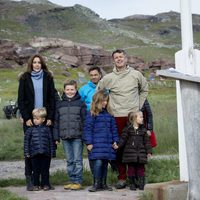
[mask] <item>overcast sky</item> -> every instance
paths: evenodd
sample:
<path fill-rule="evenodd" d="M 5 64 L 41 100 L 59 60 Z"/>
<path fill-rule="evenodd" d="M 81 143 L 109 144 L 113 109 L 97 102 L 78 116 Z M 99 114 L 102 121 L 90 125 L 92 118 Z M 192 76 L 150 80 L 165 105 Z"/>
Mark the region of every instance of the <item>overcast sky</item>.
<path fill-rule="evenodd" d="M 167 12 L 172 10 L 175 11 L 180 12 L 180 0 L 121 0 L 123 1 L 117 0 L 49 0 L 52 2 L 59 5 L 66 6 L 72 6 L 75 4 L 80 4 L 89 8 L 96 12 L 102 18 L 110 19 L 115 18 L 121 18 L 132 15 L 137 14 L 144 14 L 153 15 L 157 14 L 161 12 Z M 191 9 L 192 13 L 199 14 L 200 14 L 200 0 L 190 0 L 191 4 Z"/>

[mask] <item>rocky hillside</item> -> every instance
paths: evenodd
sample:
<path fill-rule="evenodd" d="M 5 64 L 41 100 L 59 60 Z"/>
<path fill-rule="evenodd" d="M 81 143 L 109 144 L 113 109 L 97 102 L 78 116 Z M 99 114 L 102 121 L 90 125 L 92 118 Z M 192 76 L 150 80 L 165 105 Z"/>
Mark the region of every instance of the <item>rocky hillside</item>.
<path fill-rule="evenodd" d="M 113 19 L 108 21 L 100 18 L 98 14 L 87 8 L 80 5 L 76 5 L 72 7 L 63 7 L 53 4 L 46 0 L 29 0 L 17 2 L 6 0 L 0 0 L 0 32 L 1 44 L 5 44 L 4 42 L 9 40 L 15 46 L 29 46 L 31 42 L 39 37 L 50 38 L 58 38 L 84 44 L 88 44 L 92 46 L 101 46 L 106 51 L 112 51 L 113 49 L 120 48 L 126 49 L 129 54 L 135 57 L 139 57 L 146 63 L 147 61 L 152 63 L 156 60 L 167 60 L 167 63 L 174 63 L 174 53 L 181 48 L 180 27 L 180 17 L 179 13 L 173 12 L 163 13 L 152 16 L 138 15 L 128 16 L 122 19 Z M 195 38 L 194 41 L 197 47 L 200 43 L 200 15 L 194 15 L 193 20 L 194 34 Z M 0 56 L 5 54 L 0 52 Z"/>

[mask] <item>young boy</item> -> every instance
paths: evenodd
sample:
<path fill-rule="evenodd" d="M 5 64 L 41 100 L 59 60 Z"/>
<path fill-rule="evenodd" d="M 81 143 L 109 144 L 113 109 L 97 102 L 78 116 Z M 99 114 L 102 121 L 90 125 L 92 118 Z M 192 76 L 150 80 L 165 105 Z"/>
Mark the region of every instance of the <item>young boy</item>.
<path fill-rule="evenodd" d="M 35 191 L 39 190 L 41 185 L 45 191 L 50 189 L 49 176 L 49 172 L 51 157 L 55 157 L 55 147 L 53 139 L 52 133 L 49 127 L 45 125 L 46 115 L 47 117 L 47 112 L 45 108 L 37 108 L 32 111 L 33 119 L 34 126 L 31 127 L 26 130 L 24 138 L 24 153 L 26 158 L 31 158 L 31 160 L 33 171 L 33 181 L 34 185 L 33 190 Z M 41 177 L 41 182 L 40 179 L 40 175 Z"/>
<path fill-rule="evenodd" d="M 70 180 L 69 184 L 64 185 L 64 189 L 78 190 L 81 189 L 82 179 L 83 168 L 82 155 L 83 149 L 82 134 L 83 124 L 85 119 L 86 111 L 86 105 L 82 101 L 80 96 L 77 90 L 77 84 L 75 80 L 70 80 L 64 84 L 64 92 L 61 101 L 58 102 L 57 101 L 53 133 L 54 131 L 54 138 L 56 141 L 56 143 L 59 142 L 60 138 L 62 139 L 62 142 L 67 161 L 67 172 Z"/>

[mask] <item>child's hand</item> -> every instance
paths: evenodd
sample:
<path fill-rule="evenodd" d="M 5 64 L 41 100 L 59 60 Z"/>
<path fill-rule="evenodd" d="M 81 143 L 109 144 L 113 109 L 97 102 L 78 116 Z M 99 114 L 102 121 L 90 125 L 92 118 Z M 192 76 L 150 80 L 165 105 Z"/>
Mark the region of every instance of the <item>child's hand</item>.
<path fill-rule="evenodd" d="M 114 142 L 112 146 L 115 150 L 119 148 L 116 142 Z"/>
<path fill-rule="evenodd" d="M 57 146 L 59 143 L 59 141 L 56 140 L 55 143 Z"/>
<path fill-rule="evenodd" d="M 88 145 L 87 146 L 87 150 L 90 151 L 92 150 L 93 146 L 92 144 Z"/>
<path fill-rule="evenodd" d="M 153 155 L 149 153 L 147 155 L 148 159 L 149 158 Z"/>

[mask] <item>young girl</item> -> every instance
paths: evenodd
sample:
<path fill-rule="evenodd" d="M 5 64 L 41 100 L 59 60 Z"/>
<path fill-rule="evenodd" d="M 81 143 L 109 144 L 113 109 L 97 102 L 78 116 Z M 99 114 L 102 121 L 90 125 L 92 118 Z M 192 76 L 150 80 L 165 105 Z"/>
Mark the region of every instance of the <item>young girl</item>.
<path fill-rule="evenodd" d="M 130 189 L 132 190 L 136 190 L 136 177 L 138 177 L 139 185 L 139 189 L 142 190 L 144 189 L 145 181 L 145 166 L 144 166 L 147 162 L 147 157 L 151 156 L 151 146 L 148 134 L 146 128 L 144 128 L 143 123 L 143 116 L 142 112 L 138 111 L 139 112 L 133 112 L 129 113 L 128 117 L 130 122 L 124 129 L 118 145 L 114 144 L 113 146 L 115 149 L 124 147 L 124 151 L 123 153 L 122 160 L 123 162 L 128 164 L 128 176 L 131 184 L 130 185 Z"/>
<path fill-rule="evenodd" d="M 91 192 L 95 192 L 99 190 L 111 190 L 113 189 L 106 184 L 107 175 L 108 161 L 116 159 L 116 155 L 115 150 L 111 147 L 114 143 L 118 142 L 118 136 L 117 129 L 114 117 L 111 114 L 111 110 L 109 104 L 109 100 L 108 91 L 100 90 L 93 96 L 93 100 L 91 106 L 91 110 L 86 117 L 86 121 L 85 125 L 83 138 L 88 150 L 88 154 L 89 160 L 93 162 L 93 187 L 88 190 Z"/>
<path fill-rule="evenodd" d="M 45 190 L 49 190 L 50 188 L 49 177 L 49 172 L 51 157 L 55 157 L 55 147 L 51 130 L 50 129 L 45 123 L 44 125 L 45 119 L 46 121 L 47 112 L 45 108 L 38 108 L 33 110 L 32 115 L 33 113 L 33 120 L 34 126 L 31 127 L 26 130 L 24 138 L 24 150 L 25 158 L 30 158 L 32 164 L 33 172 L 33 183 L 34 185 L 33 190 L 36 191 L 40 189 L 40 185 Z M 40 175 L 41 177 L 41 182 L 40 179 Z"/>

